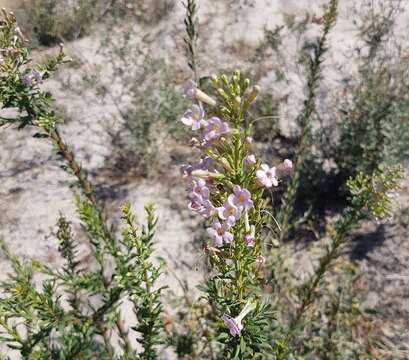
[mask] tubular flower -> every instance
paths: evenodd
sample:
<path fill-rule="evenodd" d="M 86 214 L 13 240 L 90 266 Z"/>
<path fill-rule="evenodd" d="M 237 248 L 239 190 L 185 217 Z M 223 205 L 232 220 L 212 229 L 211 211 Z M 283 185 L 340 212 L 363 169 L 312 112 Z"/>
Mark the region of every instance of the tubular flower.
<path fill-rule="evenodd" d="M 293 168 L 293 164 L 291 160 L 287 159 L 286 158 L 283 162 L 283 166 L 285 170 L 291 170 Z"/>
<path fill-rule="evenodd" d="M 205 103 L 211 106 L 215 106 L 216 105 L 216 101 L 212 98 L 203 92 L 199 89 L 197 87 L 196 83 L 192 80 L 188 80 L 185 85 L 183 90 L 183 94 L 182 94 L 184 98 L 190 100 L 197 99 L 197 100 Z"/>
<path fill-rule="evenodd" d="M 208 200 L 200 201 L 199 199 L 195 199 L 190 202 L 188 206 L 189 209 L 198 213 L 205 218 L 208 218 L 214 215 L 215 211 L 215 209 L 213 205 L 210 200 Z"/>
<path fill-rule="evenodd" d="M 199 179 L 197 180 L 192 180 L 190 188 L 189 198 L 192 200 L 196 200 L 203 203 L 204 201 L 209 199 L 209 190 L 206 185 L 206 181 L 203 179 Z"/>
<path fill-rule="evenodd" d="M 233 240 L 233 234 L 228 231 L 229 230 L 231 226 L 231 222 L 227 221 L 222 224 L 218 221 L 215 221 L 212 227 L 208 228 L 207 229 L 208 234 L 214 239 L 216 248 L 217 247 L 221 247 L 224 243 L 231 243 Z"/>
<path fill-rule="evenodd" d="M 256 171 L 256 175 L 259 183 L 264 186 L 268 188 L 272 186 L 278 186 L 278 182 L 276 174 L 276 167 L 271 167 L 271 168 L 266 164 L 262 164 L 260 169 Z"/>
<path fill-rule="evenodd" d="M 182 96 L 186 99 L 192 100 L 195 99 L 196 95 L 197 88 L 195 83 L 194 81 L 189 79 L 186 83 L 183 90 L 183 94 Z"/>
<path fill-rule="evenodd" d="M 210 157 L 206 156 L 202 156 L 197 167 L 197 169 L 206 170 L 208 170 L 212 160 L 211 159 Z"/>
<path fill-rule="evenodd" d="M 33 83 L 33 77 L 32 79 L 31 75 L 25 75 L 21 77 L 21 82 L 26 86 L 31 86 Z"/>
<path fill-rule="evenodd" d="M 227 122 L 223 122 L 217 117 L 212 117 L 206 122 L 205 127 L 205 131 L 203 137 L 206 143 L 214 140 L 216 140 L 221 136 L 229 131 L 229 126 Z"/>
<path fill-rule="evenodd" d="M 244 238 L 244 239 L 246 243 L 247 247 L 252 247 L 254 244 L 254 236 L 251 234 L 246 234 Z"/>
<path fill-rule="evenodd" d="M 238 185 L 234 185 L 233 189 L 233 193 L 229 197 L 229 201 L 235 205 L 239 207 L 241 207 L 245 209 L 249 209 L 253 207 L 253 202 L 251 199 L 251 194 L 248 190 L 243 188 L 243 189 Z"/>
<path fill-rule="evenodd" d="M 229 331 L 231 336 L 235 336 L 240 334 L 244 327 L 242 323 L 243 318 L 249 314 L 255 307 L 251 302 L 247 302 L 246 304 L 238 316 L 234 318 L 232 318 L 225 314 L 222 315 L 222 319 L 224 323 L 224 325 Z"/>
<path fill-rule="evenodd" d="M 27 74 L 21 77 L 21 79 L 22 83 L 26 86 L 31 86 L 35 84 L 35 83 L 40 84 L 42 81 L 42 77 L 41 73 L 36 70 L 34 70 L 29 74 Z"/>
<path fill-rule="evenodd" d="M 204 111 L 197 105 L 192 105 L 192 107 L 186 111 L 181 119 L 182 123 L 186 125 L 187 126 L 191 127 L 192 130 L 196 130 L 200 129 L 200 128 L 204 122 Z"/>
<path fill-rule="evenodd" d="M 251 166 L 249 165 L 254 165 L 256 163 L 256 159 L 254 154 L 252 154 L 248 155 L 245 159 L 245 161 L 246 165 Z"/>
<path fill-rule="evenodd" d="M 239 220 L 241 216 L 242 211 L 242 207 L 238 206 L 237 206 L 230 201 L 230 199 L 228 199 L 224 204 L 222 207 L 218 208 L 218 212 L 220 219 L 225 220 L 232 218 L 233 222 Z"/>
<path fill-rule="evenodd" d="M 192 165 L 188 164 L 181 166 L 180 171 L 183 177 L 188 177 L 192 176 L 192 171 L 193 173 L 194 167 Z"/>

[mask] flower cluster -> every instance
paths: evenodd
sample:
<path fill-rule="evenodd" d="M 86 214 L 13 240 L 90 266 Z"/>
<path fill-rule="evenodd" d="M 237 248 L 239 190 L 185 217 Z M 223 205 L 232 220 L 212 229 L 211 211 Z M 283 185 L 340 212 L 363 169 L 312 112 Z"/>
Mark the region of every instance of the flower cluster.
<path fill-rule="evenodd" d="M 224 284 L 232 294 L 238 294 L 240 304 L 252 296 L 248 290 L 255 278 L 260 275 L 265 260 L 262 254 L 263 249 L 260 233 L 266 221 L 263 217 L 262 212 L 265 202 L 263 196 L 264 189 L 279 185 L 279 177 L 292 168 L 292 162 L 287 159 L 280 165 L 271 167 L 261 162 L 250 150 L 252 139 L 249 125 L 244 120 L 245 111 L 255 99 L 260 90 L 259 87 L 254 87 L 247 93 L 248 79 L 241 81 L 239 75 L 233 76 L 231 80 L 222 74 L 220 81 L 212 77 L 218 98 L 218 102 L 201 91 L 191 79 L 184 87 L 183 98 L 190 100 L 197 100 L 197 104 L 192 104 L 182 117 L 181 122 L 197 134 L 189 143 L 201 152 L 201 161 L 195 165 L 190 164 L 182 166 L 182 174 L 189 182 L 188 188 L 189 208 L 206 218 L 208 222 L 207 233 L 213 242 L 212 247 L 206 244 L 205 248 L 215 250 L 207 252 L 211 257 L 219 259 L 214 270 L 223 272 L 231 270 L 234 274 L 234 282 Z M 231 317 L 222 312 L 223 323 L 233 337 L 239 335 L 243 328 L 242 319 L 256 307 L 248 302 L 237 317 Z M 230 313 L 238 310 L 232 299 Z M 204 106 L 211 106 L 205 110 L 212 114 L 207 119 Z M 252 272 L 254 276 L 248 276 Z"/>

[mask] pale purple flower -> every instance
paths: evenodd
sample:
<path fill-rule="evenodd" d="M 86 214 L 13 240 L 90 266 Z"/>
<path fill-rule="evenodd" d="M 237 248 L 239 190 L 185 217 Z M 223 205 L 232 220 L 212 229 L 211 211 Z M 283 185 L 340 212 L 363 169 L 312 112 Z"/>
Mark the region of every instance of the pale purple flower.
<path fill-rule="evenodd" d="M 196 84 L 194 81 L 189 79 L 186 83 L 183 90 L 183 96 L 185 99 L 189 99 L 191 100 L 195 98 L 197 89 Z"/>
<path fill-rule="evenodd" d="M 208 170 L 211 163 L 211 158 L 207 156 L 202 156 L 198 164 L 194 165 L 189 164 L 185 164 L 180 167 L 180 171 L 183 177 L 188 177 L 192 176 L 192 172 L 195 170 Z"/>
<path fill-rule="evenodd" d="M 43 78 L 41 74 L 41 73 L 36 70 L 33 70 L 32 74 L 31 75 L 32 78 L 35 82 L 40 83 L 41 83 Z"/>
<path fill-rule="evenodd" d="M 181 166 L 180 171 L 183 177 L 190 177 L 192 174 L 192 170 L 193 172 L 194 168 L 191 164 L 186 164 Z"/>
<path fill-rule="evenodd" d="M 226 328 L 229 330 L 231 336 L 235 336 L 240 334 L 244 327 L 242 323 L 242 321 L 249 313 L 255 309 L 255 304 L 250 303 L 252 302 L 247 302 L 246 304 L 240 313 L 237 317 L 233 318 L 225 314 L 222 315 L 222 319 Z"/>
<path fill-rule="evenodd" d="M 198 165 L 197 168 L 198 169 L 204 170 L 208 170 L 212 160 L 211 159 L 211 158 L 207 156 L 203 156 L 200 160 Z"/>
<path fill-rule="evenodd" d="M 216 210 L 210 200 L 205 200 L 202 204 L 201 208 L 198 211 L 199 214 L 205 218 L 209 218 L 215 214 Z"/>
<path fill-rule="evenodd" d="M 256 158 L 254 154 L 252 154 L 248 155 L 245 159 L 246 166 L 247 165 L 254 165 L 256 162 Z"/>
<path fill-rule="evenodd" d="M 216 248 L 217 247 L 221 247 L 224 243 L 231 243 L 233 239 L 233 234 L 229 232 L 231 225 L 229 221 L 227 221 L 222 224 L 218 221 L 214 221 L 213 226 L 207 229 L 208 234 L 214 239 Z"/>
<path fill-rule="evenodd" d="M 253 138 L 249 136 L 247 137 L 245 138 L 247 139 L 245 139 L 248 145 L 249 143 L 249 145 L 253 142 Z"/>
<path fill-rule="evenodd" d="M 31 86 L 35 83 L 41 83 L 42 81 L 42 77 L 41 73 L 36 70 L 33 70 L 31 73 L 23 76 L 21 78 L 22 83 L 26 86 Z"/>
<path fill-rule="evenodd" d="M 189 209 L 198 213 L 205 218 L 208 218 L 214 215 L 215 211 L 216 211 L 213 205 L 210 200 L 206 200 L 202 201 L 202 200 L 197 198 L 192 200 L 191 201 L 188 206 Z"/>
<path fill-rule="evenodd" d="M 204 140 L 207 142 L 218 139 L 221 136 L 229 131 L 229 126 L 227 122 L 223 122 L 217 117 L 213 117 L 208 120 L 205 124 Z"/>
<path fill-rule="evenodd" d="M 33 83 L 33 77 L 32 79 L 31 75 L 25 75 L 21 77 L 21 79 L 22 83 L 26 86 L 31 86 Z"/>
<path fill-rule="evenodd" d="M 209 190 L 204 179 L 199 179 L 197 180 L 192 180 L 191 184 L 190 185 L 190 191 L 189 198 L 192 200 L 202 202 L 209 199 Z"/>
<path fill-rule="evenodd" d="M 293 164 L 291 160 L 287 159 L 286 158 L 283 162 L 283 166 L 285 170 L 291 170 L 293 168 Z"/>
<path fill-rule="evenodd" d="M 228 317 L 226 314 L 223 314 L 222 317 L 223 323 L 224 321 L 224 325 L 229 331 L 231 336 L 233 336 L 233 337 L 240 334 L 240 333 L 243 328 L 243 324 L 242 326 L 241 322 L 236 321 L 236 319 Z"/>
<path fill-rule="evenodd" d="M 239 207 L 246 208 L 244 209 L 249 209 L 253 207 L 253 201 L 251 200 L 251 196 L 250 192 L 246 189 L 242 188 L 238 185 L 234 185 L 233 188 L 233 193 L 229 197 L 230 202 Z"/>
<path fill-rule="evenodd" d="M 239 220 L 241 216 L 242 210 L 241 206 L 237 206 L 230 201 L 230 199 L 228 199 L 224 204 L 222 207 L 218 208 L 218 214 L 221 219 L 224 220 L 231 218 L 233 219 L 233 222 Z"/>
<path fill-rule="evenodd" d="M 256 173 L 257 178 L 261 185 L 265 186 L 265 187 L 269 188 L 272 186 L 278 186 L 278 182 L 276 172 L 276 167 L 271 167 L 271 168 L 266 164 L 262 164 L 261 167 Z"/>
<path fill-rule="evenodd" d="M 252 247 L 254 244 L 254 236 L 251 234 L 246 234 L 244 238 L 244 239 L 246 243 L 247 247 Z"/>
<path fill-rule="evenodd" d="M 4 64 L 5 61 L 4 60 L 1 56 L 0 58 L 0 66 Z"/>
<path fill-rule="evenodd" d="M 197 105 L 192 105 L 192 107 L 186 111 L 181 119 L 182 123 L 186 125 L 187 126 L 191 127 L 192 130 L 196 130 L 200 129 L 200 128 L 204 122 L 204 111 Z"/>

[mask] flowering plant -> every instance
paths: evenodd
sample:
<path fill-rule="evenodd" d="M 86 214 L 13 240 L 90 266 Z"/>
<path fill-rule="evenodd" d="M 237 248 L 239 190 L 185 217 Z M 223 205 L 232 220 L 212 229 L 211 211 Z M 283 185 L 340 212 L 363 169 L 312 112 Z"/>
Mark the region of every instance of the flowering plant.
<path fill-rule="evenodd" d="M 255 157 L 251 150 L 251 120 L 248 111 L 260 91 L 260 86 L 250 86 L 250 82 L 237 69 L 232 76 L 223 75 L 212 77 L 212 84 L 215 91 L 215 99 L 198 89 L 192 80 L 188 81 L 184 89 L 184 98 L 197 101 L 182 117 L 181 122 L 192 129 L 194 136 L 191 141 L 192 146 L 200 151 L 201 161 L 196 165 L 189 164 L 182 167 L 182 172 L 188 183 L 189 208 L 205 218 L 207 223 L 208 244 L 209 258 L 211 269 L 205 288 L 206 295 L 213 308 L 218 312 L 220 326 L 216 327 L 217 339 L 225 345 L 223 353 L 243 357 L 261 353 L 267 345 L 266 329 L 271 323 L 273 317 L 270 307 L 264 300 L 259 290 L 263 282 L 263 264 L 265 260 L 265 253 L 270 244 L 261 236 L 267 229 L 270 213 L 266 210 L 268 203 L 267 194 L 272 195 L 272 188 L 278 186 L 280 177 L 285 175 L 292 168 L 292 163 L 288 158 L 280 165 L 271 167 Z"/>

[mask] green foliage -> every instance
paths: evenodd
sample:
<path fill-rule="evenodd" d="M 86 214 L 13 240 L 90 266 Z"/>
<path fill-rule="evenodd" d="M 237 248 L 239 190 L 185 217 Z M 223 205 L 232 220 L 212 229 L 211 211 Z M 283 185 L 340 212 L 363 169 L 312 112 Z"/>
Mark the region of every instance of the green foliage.
<path fill-rule="evenodd" d="M 335 175 L 339 180 L 333 185 L 341 189 L 340 194 L 343 194 L 343 185 L 348 176 L 354 176 L 361 171 L 368 174 L 378 170 L 380 166 L 400 164 L 408 159 L 409 151 L 409 124 L 407 120 L 409 115 L 409 105 L 407 93 L 408 79 L 404 51 L 400 42 L 395 35 L 395 23 L 402 10 L 401 2 L 376 1 L 371 4 L 365 4 L 357 10 L 357 18 L 356 25 L 361 39 L 364 45 L 358 48 L 353 58 L 358 66 L 357 76 L 345 78 L 340 92 L 346 96 L 337 97 L 335 106 L 338 110 L 336 121 L 326 125 L 316 134 L 315 140 L 323 154 L 321 164 L 325 161 L 333 162 L 335 167 Z M 309 171 L 311 179 L 319 177 L 315 171 Z M 312 191 L 316 193 L 320 186 L 315 186 Z"/>
<path fill-rule="evenodd" d="M 184 21 L 186 33 L 187 37 L 185 38 L 186 52 L 187 57 L 188 61 L 188 65 L 192 71 L 196 82 L 198 81 L 198 68 L 196 50 L 197 43 L 198 37 L 198 29 L 197 5 L 195 0 L 187 0 L 187 2 L 183 4 L 186 9 L 186 16 Z"/>
<path fill-rule="evenodd" d="M 347 183 L 347 187 L 352 195 L 352 205 L 358 208 L 365 210 L 369 216 L 377 220 L 391 216 L 391 193 L 399 189 L 401 180 L 403 179 L 403 169 L 399 166 L 393 167 L 383 167 L 378 171 L 370 176 L 364 175 L 361 171 L 354 179 L 350 179 Z"/>
<path fill-rule="evenodd" d="M 312 119 L 315 109 L 316 93 L 321 73 L 321 66 L 326 49 L 326 43 L 328 34 L 336 22 L 338 2 L 337 0 L 330 0 L 328 8 L 323 18 L 323 29 L 322 34 L 316 43 L 306 44 L 306 50 L 311 50 L 312 56 L 309 51 L 305 51 L 306 61 L 308 66 L 307 83 L 307 95 L 302 110 L 297 119 L 297 123 L 299 130 L 298 142 L 295 151 L 294 171 L 282 199 L 282 205 L 279 216 L 282 229 L 280 235 L 280 239 L 284 240 L 287 236 L 293 222 L 291 219 L 294 209 L 298 189 L 300 185 L 300 180 L 304 163 L 311 149 L 311 144 L 312 136 L 311 132 L 312 124 Z"/>
<path fill-rule="evenodd" d="M 360 328 L 365 323 L 365 319 L 360 307 L 359 301 L 355 295 L 354 285 L 359 280 L 359 275 L 354 267 L 344 265 L 336 275 L 336 278 L 326 282 L 324 289 L 320 294 L 316 304 L 304 323 L 305 324 L 304 331 L 297 340 L 300 351 L 300 355 L 307 359 L 312 359 L 316 358 L 323 359 L 371 359 L 366 351 L 368 339 L 361 339 L 359 336 Z"/>
<path fill-rule="evenodd" d="M 132 299 L 135 305 L 134 310 L 138 320 L 138 325 L 132 328 L 141 334 L 141 338 L 137 339 L 144 349 L 140 354 L 141 358 L 146 359 L 156 359 L 157 355 L 155 350 L 156 346 L 164 342 L 161 335 L 163 324 L 161 319 L 162 307 L 160 298 L 163 287 L 156 289 L 153 287 L 161 272 L 162 265 L 158 266 L 153 265 L 150 261 L 152 253 L 153 239 L 157 220 L 155 219 L 153 205 L 147 205 L 145 208 L 147 215 L 147 226 L 142 228 L 141 234 L 139 236 L 134 222 L 134 217 L 131 211 L 129 204 L 125 204 L 122 209 L 127 227 L 123 234 L 125 244 L 129 247 L 137 249 L 136 251 L 139 274 L 142 277 L 141 286 L 133 286 L 124 282 L 123 287 L 132 289 L 130 298 Z M 129 277 L 128 273 L 124 276 Z"/>
<path fill-rule="evenodd" d="M 133 301 L 139 323 L 134 329 L 143 335 L 138 339 L 143 349 L 139 358 L 148 359 L 156 358 L 156 345 L 160 343 L 161 322 L 160 318 L 162 310 L 160 299 L 161 289 L 155 290 L 155 283 L 160 274 L 160 268 L 152 265 L 149 259 L 152 253 L 154 231 L 156 224 L 152 207 L 147 207 L 147 226 L 138 231 L 133 223 L 133 216 L 128 205 L 124 209 L 124 216 L 133 233 L 125 232 L 123 239 L 118 239 L 113 229 L 108 226 L 103 212 L 96 198 L 86 173 L 77 162 L 60 135 L 55 115 L 51 108 L 52 100 L 51 95 L 42 91 L 39 86 L 41 81 L 49 77 L 64 60 L 64 54 L 61 49 L 59 54 L 42 65 L 31 65 L 24 42 L 13 15 L 4 13 L 4 23 L 1 29 L 2 67 L 0 102 L 3 109 L 16 108 L 21 112 L 14 118 L 3 119 L 4 123 L 15 124 L 19 128 L 30 125 L 40 130 L 35 137 L 48 139 L 55 147 L 65 164 L 63 168 L 76 178 L 83 197 L 77 196 L 77 206 L 82 226 L 88 237 L 92 253 L 90 270 L 82 268 L 76 249 L 77 245 L 69 222 L 60 215 L 56 236 L 59 244 L 59 251 L 65 263 L 61 269 L 54 270 L 35 260 L 22 260 L 9 254 L 4 244 L 1 249 L 13 267 L 8 279 L 1 284 L 2 294 L 0 301 L 0 325 L 3 341 L 11 348 L 18 351 L 22 357 L 30 359 L 75 359 L 113 358 L 118 351 L 111 342 L 114 332 L 119 338 L 119 345 L 123 358 L 134 359 L 138 356 L 127 337 L 132 325 L 123 323 L 120 313 L 120 302 L 127 297 Z M 33 280 L 35 274 L 43 276 L 41 289 L 37 288 Z"/>

